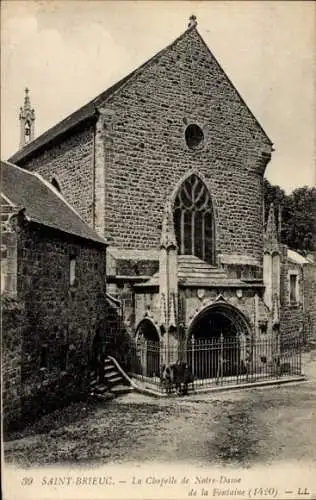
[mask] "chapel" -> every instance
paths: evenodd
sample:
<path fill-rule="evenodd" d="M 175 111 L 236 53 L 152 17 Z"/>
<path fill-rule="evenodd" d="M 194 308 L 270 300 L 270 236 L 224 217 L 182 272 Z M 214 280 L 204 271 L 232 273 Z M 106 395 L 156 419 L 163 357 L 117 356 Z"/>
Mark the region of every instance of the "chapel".
<path fill-rule="evenodd" d="M 9 159 L 13 163 L 32 172 L 36 172 L 53 185 L 100 236 L 107 235 L 107 291 L 120 303 L 121 325 L 133 339 L 159 343 L 157 361 L 175 361 L 192 341 L 222 338 L 239 338 L 240 344 L 237 358 L 246 360 L 248 346 L 252 339 L 277 339 L 291 331 L 299 332 L 305 329 L 308 301 L 304 301 L 303 276 L 307 259 L 303 262 L 281 245 L 279 237 L 281 221 L 276 214 L 276 207 L 271 206 L 267 223 L 264 218 L 263 182 L 265 171 L 273 152 L 272 142 L 198 31 L 196 16 L 191 16 L 187 29 L 171 43 L 138 68 L 37 138 L 33 137 L 35 114 L 31 108 L 28 91 L 20 114 L 21 134 L 21 148 Z M 265 352 L 260 362 L 267 363 L 273 352 Z"/>

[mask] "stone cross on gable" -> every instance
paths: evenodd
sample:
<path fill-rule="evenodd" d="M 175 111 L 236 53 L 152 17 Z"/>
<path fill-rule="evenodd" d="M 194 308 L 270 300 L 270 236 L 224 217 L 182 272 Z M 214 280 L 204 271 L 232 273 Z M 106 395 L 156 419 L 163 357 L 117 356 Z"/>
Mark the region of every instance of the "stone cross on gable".
<path fill-rule="evenodd" d="M 189 28 L 191 28 L 197 26 L 197 19 L 195 15 L 193 14 L 192 14 L 189 19 L 188 29 Z"/>

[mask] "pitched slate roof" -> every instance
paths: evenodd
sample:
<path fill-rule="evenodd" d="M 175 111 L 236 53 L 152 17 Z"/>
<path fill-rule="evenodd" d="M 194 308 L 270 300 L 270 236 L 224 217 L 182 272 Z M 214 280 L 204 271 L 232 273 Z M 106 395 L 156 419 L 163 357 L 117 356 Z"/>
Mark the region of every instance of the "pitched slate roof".
<path fill-rule="evenodd" d="M 31 141 L 9 158 L 12 163 L 18 163 L 24 160 L 34 152 L 68 131 L 72 128 L 96 116 L 98 112 L 97 108 L 107 99 L 111 96 L 124 85 L 130 81 L 134 75 L 138 74 L 150 64 L 156 60 L 163 54 L 181 40 L 185 36 L 192 31 L 196 32 L 205 48 L 210 52 L 209 48 L 197 30 L 195 26 L 190 27 L 172 42 L 140 66 L 86 104 L 55 125 L 35 139 Z M 218 62 L 216 61 L 221 70 L 224 73 L 230 84 L 236 91 L 240 99 L 247 108 L 262 131 L 268 141 L 272 146 L 272 142 L 239 93 Z M 212 58 L 216 59 L 212 53 Z"/>
<path fill-rule="evenodd" d="M 38 137 L 27 144 L 20 150 L 16 152 L 13 156 L 9 158 L 10 162 L 15 163 L 25 159 L 34 152 L 76 126 L 78 126 L 90 118 L 90 119 L 97 115 L 97 107 L 107 99 L 116 89 L 121 87 L 125 81 L 126 81 L 136 72 L 134 71 L 112 86 L 92 100 L 46 131 Z"/>
<path fill-rule="evenodd" d="M 3 194 L 6 200 L 10 201 L 11 205 L 21 210 L 24 209 L 24 213 L 28 220 L 89 240 L 101 243 L 106 244 L 106 240 L 99 236 L 79 215 L 67 202 L 58 191 L 38 174 L 27 171 L 8 162 L 1 161 L 1 194 Z"/>
<path fill-rule="evenodd" d="M 186 30 L 183 34 L 140 66 L 134 70 L 86 104 L 52 127 L 37 138 L 30 142 L 20 150 L 16 152 L 13 156 L 9 158 L 9 161 L 13 163 L 19 162 L 27 157 L 38 149 L 47 144 L 59 136 L 88 119 L 96 116 L 98 107 L 117 90 L 121 88 L 126 83 L 137 73 L 138 73 L 157 58 L 168 49 L 180 40 L 187 32 Z"/>
<path fill-rule="evenodd" d="M 309 259 L 301 255 L 295 251 L 290 249 L 287 249 L 287 253 L 288 259 L 295 263 L 302 265 L 305 264 L 309 264 L 313 262 Z"/>

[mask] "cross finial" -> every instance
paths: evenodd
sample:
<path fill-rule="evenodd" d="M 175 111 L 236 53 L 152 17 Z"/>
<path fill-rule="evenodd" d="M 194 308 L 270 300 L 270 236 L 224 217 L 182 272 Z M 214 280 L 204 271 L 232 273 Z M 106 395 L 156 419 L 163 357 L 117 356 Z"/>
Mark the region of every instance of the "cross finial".
<path fill-rule="evenodd" d="M 25 89 L 24 107 L 26 109 L 30 107 L 30 105 L 29 90 L 27 86 Z"/>
<path fill-rule="evenodd" d="M 197 26 L 197 19 L 195 15 L 193 14 L 192 14 L 189 19 L 188 29 L 189 28 L 191 28 Z"/>

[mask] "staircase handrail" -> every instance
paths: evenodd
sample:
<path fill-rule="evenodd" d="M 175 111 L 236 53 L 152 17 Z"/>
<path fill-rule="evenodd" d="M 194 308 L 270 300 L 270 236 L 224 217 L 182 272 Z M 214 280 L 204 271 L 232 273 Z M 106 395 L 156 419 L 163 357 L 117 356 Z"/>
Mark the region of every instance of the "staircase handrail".
<path fill-rule="evenodd" d="M 117 360 L 113 357 L 109 355 L 106 357 L 111 360 L 122 375 L 129 383 L 133 388 L 138 389 L 138 387 L 137 385 L 128 375 L 119 364 Z"/>

